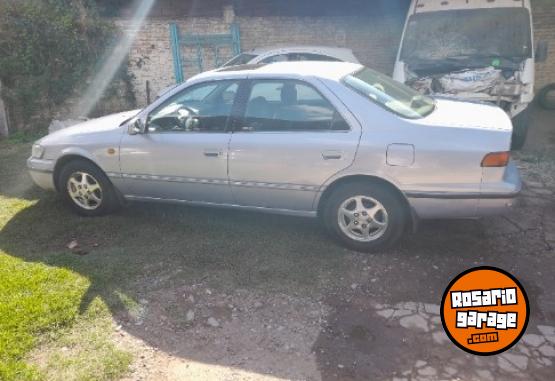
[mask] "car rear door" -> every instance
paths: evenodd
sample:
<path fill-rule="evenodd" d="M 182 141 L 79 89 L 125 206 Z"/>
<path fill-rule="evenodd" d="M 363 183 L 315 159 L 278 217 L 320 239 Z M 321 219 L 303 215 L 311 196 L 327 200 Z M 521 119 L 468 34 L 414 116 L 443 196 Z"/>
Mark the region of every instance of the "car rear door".
<path fill-rule="evenodd" d="M 361 133 L 360 125 L 342 103 L 319 81 L 308 82 L 290 79 L 250 79 L 247 88 L 243 111 L 240 117 L 234 119 L 229 155 L 229 178 L 235 202 L 240 205 L 298 211 L 312 211 L 315 197 L 324 183 L 335 174 L 349 166 L 354 160 Z"/>

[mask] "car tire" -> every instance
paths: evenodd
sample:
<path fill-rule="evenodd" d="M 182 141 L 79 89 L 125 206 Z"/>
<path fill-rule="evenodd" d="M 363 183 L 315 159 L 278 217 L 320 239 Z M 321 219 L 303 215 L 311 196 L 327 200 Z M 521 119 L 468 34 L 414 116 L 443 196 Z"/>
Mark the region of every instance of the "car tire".
<path fill-rule="evenodd" d="M 542 108 L 546 109 L 547 110 L 555 110 L 555 83 L 546 86 L 539 92 L 537 96 L 538 102 Z"/>
<path fill-rule="evenodd" d="M 519 150 L 523 148 L 526 141 L 530 123 L 530 110 L 531 109 L 527 108 L 515 117 L 514 117 L 512 121 L 513 125 L 513 130 L 511 148 L 513 150 Z"/>
<path fill-rule="evenodd" d="M 58 183 L 58 188 L 66 204 L 73 210 L 80 215 L 85 216 L 99 216 L 111 213 L 118 209 L 121 205 L 117 193 L 112 184 L 104 172 L 94 164 L 85 160 L 73 160 L 63 166 L 60 172 Z"/>
<path fill-rule="evenodd" d="M 369 182 L 355 182 L 341 185 L 334 189 L 325 202 L 322 217 L 324 224 L 331 235 L 340 242 L 351 249 L 362 252 L 371 252 L 389 248 L 397 243 L 401 238 L 409 221 L 404 200 L 388 186 L 382 184 Z"/>

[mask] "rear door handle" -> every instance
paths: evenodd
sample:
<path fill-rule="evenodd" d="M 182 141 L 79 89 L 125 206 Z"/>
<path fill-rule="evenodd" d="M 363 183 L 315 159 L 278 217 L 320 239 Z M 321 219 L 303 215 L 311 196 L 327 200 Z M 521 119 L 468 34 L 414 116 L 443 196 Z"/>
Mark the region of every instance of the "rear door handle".
<path fill-rule="evenodd" d="M 204 151 L 204 155 L 207 157 L 218 157 L 222 155 L 222 151 L 218 150 L 213 150 L 205 149 Z"/>
<path fill-rule="evenodd" d="M 338 160 L 342 158 L 342 151 L 331 150 L 327 150 L 322 152 L 322 156 L 324 160 Z"/>

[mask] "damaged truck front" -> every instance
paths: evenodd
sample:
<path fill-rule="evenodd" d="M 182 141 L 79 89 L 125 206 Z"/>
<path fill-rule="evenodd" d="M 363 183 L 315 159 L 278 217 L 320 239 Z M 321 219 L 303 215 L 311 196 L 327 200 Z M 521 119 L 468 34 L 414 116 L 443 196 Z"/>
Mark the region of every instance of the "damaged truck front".
<path fill-rule="evenodd" d="M 505 110 L 513 121 L 513 149 L 520 149 L 525 143 L 529 119 L 528 107 L 534 97 L 534 62 L 545 60 L 547 53 L 547 45 L 541 41 L 534 50 L 530 0 L 412 0 L 394 71 L 394 78 L 427 95 L 451 97 L 472 101 L 494 103 Z"/>

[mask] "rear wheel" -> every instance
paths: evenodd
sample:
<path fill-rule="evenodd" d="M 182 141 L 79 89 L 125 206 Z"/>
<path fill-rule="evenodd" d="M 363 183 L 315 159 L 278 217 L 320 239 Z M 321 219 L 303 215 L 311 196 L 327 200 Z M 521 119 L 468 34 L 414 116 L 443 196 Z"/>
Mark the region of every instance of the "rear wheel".
<path fill-rule="evenodd" d="M 97 216 L 107 214 L 118 208 L 119 202 L 117 195 L 111 183 L 105 174 L 95 165 L 85 160 L 74 160 L 65 165 L 60 172 L 58 188 L 62 194 L 65 201 L 71 208 L 79 214 L 86 216 Z"/>
<path fill-rule="evenodd" d="M 397 243 L 400 239 L 407 223 L 407 216 L 403 200 L 389 188 L 381 184 L 365 183 L 342 184 L 329 196 L 324 207 L 322 217 L 329 232 L 337 239 L 349 248 L 359 251 L 368 252 L 387 248 Z"/>
<path fill-rule="evenodd" d="M 545 87 L 539 92 L 538 97 L 538 101 L 541 106 L 545 109 L 550 110 L 555 110 L 555 84 L 550 84 Z"/>
<path fill-rule="evenodd" d="M 511 149 L 514 150 L 518 150 L 522 149 L 526 141 L 527 136 L 530 122 L 530 114 L 529 107 L 513 118 L 512 122 L 513 124 L 513 131 Z"/>

